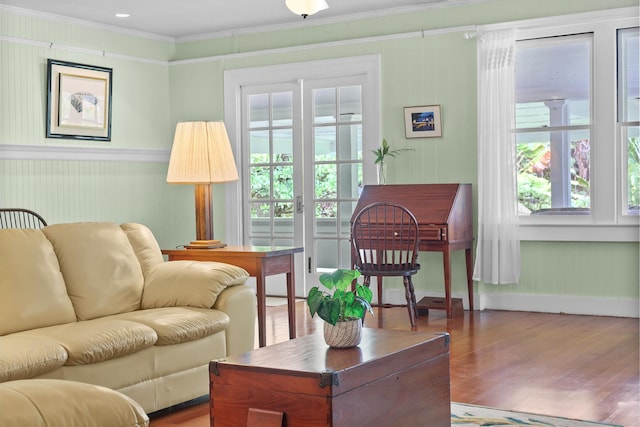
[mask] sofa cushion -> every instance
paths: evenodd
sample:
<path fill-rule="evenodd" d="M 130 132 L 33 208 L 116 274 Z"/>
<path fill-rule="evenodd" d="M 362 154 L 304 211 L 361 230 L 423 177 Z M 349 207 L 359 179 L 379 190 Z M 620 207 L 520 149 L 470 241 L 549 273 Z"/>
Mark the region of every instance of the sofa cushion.
<path fill-rule="evenodd" d="M 65 365 L 84 365 L 112 359 L 131 354 L 154 345 L 158 337 L 155 331 L 151 328 L 138 322 L 134 322 L 110 317 L 102 318 L 22 332 L 23 335 L 45 337 L 57 342 L 64 347 L 68 354 L 68 358 Z"/>
<path fill-rule="evenodd" d="M 222 311 L 209 309 L 201 309 L 189 307 L 170 307 L 168 308 L 141 310 L 133 312 L 117 315 L 118 319 L 126 319 L 144 324 L 154 329 L 159 337 L 155 345 L 169 345 L 196 340 L 223 330 L 229 325 L 229 316 Z"/>
<path fill-rule="evenodd" d="M 68 292 L 79 320 L 86 320 L 139 309 L 144 279 L 140 265 L 125 232 L 117 224 L 102 222 L 78 223 L 58 224 L 45 227 L 43 231 L 52 244 L 58 259 Z"/>
<path fill-rule="evenodd" d="M 40 230 L 28 229 L 0 229 L 0 335 L 41 327 L 76 321 L 76 316 L 63 279 L 57 259 L 51 244 Z"/>
<path fill-rule="evenodd" d="M 30 380 L 14 381 L 0 385 L 0 400 L 2 407 L 0 414 L 0 424 L 4 427 L 140 427 L 148 426 L 149 420 L 142 407 L 130 398 L 119 392 L 100 386 L 79 382 L 51 379 L 34 379 Z"/>
<path fill-rule="evenodd" d="M 149 228 L 141 224 L 133 223 L 126 223 L 119 225 L 125 232 L 132 246 L 142 268 L 143 274 L 145 278 L 156 265 L 164 263 L 164 259 L 162 255 L 161 250 L 153 234 Z"/>
<path fill-rule="evenodd" d="M 186 306 L 202 308 L 212 308 L 221 291 L 228 287 L 245 283 L 249 274 L 242 268 L 224 263 L 195 261 L 170 261 L 157 265 L 145 279 L 145 285 L 141 305 L 142 309 L 177 306 Z"/>
<path fill-rule="evenodd" d="M 42 337 L 26 336 L 21 333 L 18 333 L 0 337 L 0 382 L 31 378 L 40 375 L 58 368 L 64 365 L 67 360 L 67 352 L 61 345 L 54 341 Z"/>

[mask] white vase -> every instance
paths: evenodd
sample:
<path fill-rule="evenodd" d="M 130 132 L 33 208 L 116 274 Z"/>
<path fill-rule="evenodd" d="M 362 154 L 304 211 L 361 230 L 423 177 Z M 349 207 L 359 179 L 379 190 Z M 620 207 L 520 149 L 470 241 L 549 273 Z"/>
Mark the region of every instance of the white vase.
<path fill-rule="evenodd" d="M 383 161 L 377 164 L 378 171 L 377 169 L 378 175 L 378 184 L 381 185 L 385 185 L 386 183 L 386 165 Z"/>
<path fill-rule="evenodd" d="M 335 326 L 327 322 L 324 322 L 324 338 L 326 343 L 333 348 L 346 348 L 358 346 L 360 344 L 362 336 L 362 319 L 349 319 L 351 320 L 337 321 Z"/>

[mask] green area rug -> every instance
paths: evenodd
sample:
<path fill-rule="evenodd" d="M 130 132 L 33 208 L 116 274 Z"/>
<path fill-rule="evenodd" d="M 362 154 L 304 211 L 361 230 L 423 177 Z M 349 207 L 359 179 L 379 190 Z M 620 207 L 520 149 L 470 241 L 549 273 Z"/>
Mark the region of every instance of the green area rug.
<path fill-rule="evenodd" d="M 467 404 L 456 403 L 452 403 L 451 425 L 458 427 L 480 427 L 503 426 L 557 427 L 600 427 L 604 426 L 623 427 L 617 425 L 572 419 L 517 412 Z"/>

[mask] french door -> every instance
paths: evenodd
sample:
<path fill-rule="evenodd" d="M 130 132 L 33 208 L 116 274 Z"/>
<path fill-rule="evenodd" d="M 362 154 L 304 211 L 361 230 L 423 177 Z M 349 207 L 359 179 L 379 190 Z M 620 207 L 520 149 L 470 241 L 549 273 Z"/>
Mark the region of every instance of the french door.
<path fill-rule="evenodd" d="M 375 171 L 373 160 L 365 153 L 376 148 L 379 134 L 376 114 L 367 114 L 367 101 L 376 102 L 377 96 L 368 101 L 367 89 L 370 85 L 370 77 L 364 74 L 327 77 L 311 77 L 272 83 L 259 83 L 239 85 L 237 101 L 239 114 L 236 154 L 241 176 L 238 193 L 241 199 L 240 244 L 259 246 L 304 246 L 304 252 L 296 262 L 296 295 L 306 296 L 306 289 L 317 284 L 319 274 L 339 268 L 350 268 L 349 222 L 363 185 L 368 181 L 375 182 Z M 268 294 L 285 294 L 284 281 L 268 284 Z M 365 143 L 368 134 L 371 142 Z"/>

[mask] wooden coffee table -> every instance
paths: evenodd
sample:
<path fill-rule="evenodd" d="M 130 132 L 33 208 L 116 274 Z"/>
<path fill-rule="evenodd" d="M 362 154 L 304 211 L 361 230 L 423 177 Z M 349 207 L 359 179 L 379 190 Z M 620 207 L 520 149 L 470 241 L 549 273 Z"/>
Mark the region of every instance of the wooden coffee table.
<path fill-rule="evenodd" d="M 362 343 L 357 347 L 349 349 L 330 349 L 319 332 L 210 363 L 211 427 L 227 427 L 247 426 L 248 415 L 259 413 L 280 414 L 283 422 L 278 424 L 286 427 L 361 426 L 375 427 L 408 426 L 450 427 L 449 335 L 412 331 L 400 331 L 364 328 Z"/>

